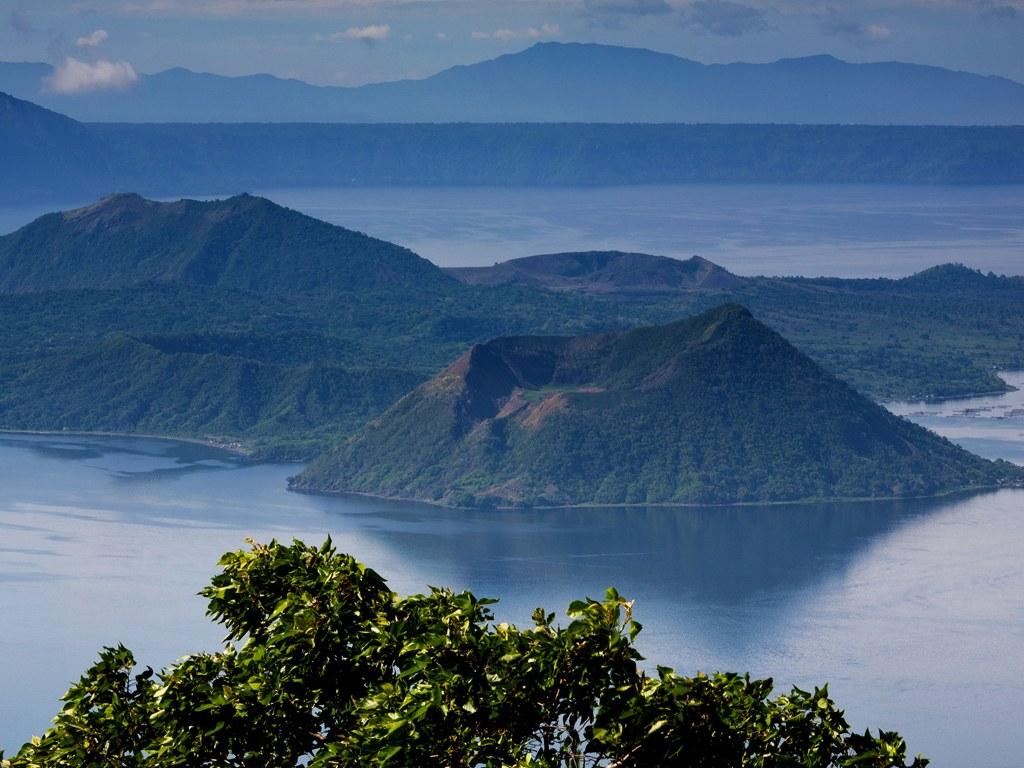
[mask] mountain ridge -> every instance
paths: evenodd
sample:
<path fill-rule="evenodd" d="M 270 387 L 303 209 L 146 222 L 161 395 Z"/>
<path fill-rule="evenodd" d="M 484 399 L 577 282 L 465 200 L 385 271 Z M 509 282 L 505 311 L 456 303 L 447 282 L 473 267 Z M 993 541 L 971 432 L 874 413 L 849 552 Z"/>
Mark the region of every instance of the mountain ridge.
<path fill-rule="evenodd" d="M 551 289 L 589 293 L 658 293 L 685 290 L 711 290 L 737 288 L 746 280 L 700 256 L 679 259 L 642 253 L 614 251 L 584 251 L 533 255 L 501 262 L 488 267 L 468 267 L 446 268 L 446 272 L 462 282 L 472 285 L 518 284 Z"/>
<path fill-rule="evenodd" d="M 319 85 L 263 74 L 234 77 L 195 72 L 179 67 L 144 76 L 127 92 L 68 97 L 41 90 L 46 64 L 0 62 L 0 88 L 85 121 L 114 122 L 618 122 L 991 125 L 1024 125 L 1024 84 L 1008 78 L 903 62 L 850 63 L 827 54 L 757 63 L 705 64 L 668 53 L 594 43 L 540 42 L 524 50 L 473 63 L 453 66 L 424 78 L 389 81 L 353 87 Z"/>
<path fill-rule="evenodd" d="M 117 161 L 104 141 L 98 137 L 86 126 L 66 116 L 29 101 L 0 92 L 0 166 L 14 188 L 7 193 L 15 200 L 31 199 L 35 197 L 67 195 L 90 196 L 101 194 Z"/>
<path fill-rule="evenodd" d="M 528 186 L 551 187 L 766 182 L 801 183 L 1008 184 L 1024 182 L 1024 127 L 891 126 L 592 123 L 287 123 L 81 123 L 15 97 L 0 97 L 0 109 L 8 109 L 0 123 L 0 158 L 8 183 L 0 186 L 0 203 L 50 202 L 59 205 L 90 200 L 117 190 L 134 190 L 151 197 L 224 196 L 255 188 L 406 186 Z"/>
<path fill-rule="evenodd" d="M 173 202 L 155 202 L 134 193 L 119 193 L 80 208 L 45 215 L 8 235 L 0 236 L 0 292 L 14 293 L 75 288 L 118 288 L 148 282 L 176 282 L 266 293 L 331 293 L 384 288 L 407 291 L 426 291 L 457 284 L 434 265 L 405 248 L 307 216 L 248 193 L 210 202 L 184 199 Z"/>

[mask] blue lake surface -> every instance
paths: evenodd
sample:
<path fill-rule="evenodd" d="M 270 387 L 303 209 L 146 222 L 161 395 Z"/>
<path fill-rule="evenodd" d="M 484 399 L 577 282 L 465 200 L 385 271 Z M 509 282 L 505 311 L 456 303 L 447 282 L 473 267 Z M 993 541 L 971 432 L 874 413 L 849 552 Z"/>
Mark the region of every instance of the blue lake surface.
<path fill-rule="evenodd" d="M 578 188 L 338 188 L 249 190 L 305 213 L 406 246 L 442 266 L 485 265 L 515 257 L 570 250 L 617 249 L 683 257 L 700 254 L 739 274 L 901 277 L 942 262 L 959 262 L 987 271 L 1018 275 L 1024 263 L 1024 185 L 991 187 L 779 184 L 767 183 Z M 9 232 L 47 211 L 92 202 L 70 201 L 63 205 L 40 205 L 0 208 L 0 234 Z"/>
<path fill-rule="evenodd" d="M 645 627 L 638 644 L 650 660 L 687 671 L 733 669 L 776 678 L 778 685 L 828 683 L 855 726 L 897 728 L 938 766 L 1005 768 L 1019 765 L 1019 719 L 1024 699 L 1024 490 L 925 501 L 767 507 L 470 512 L 377 501 L 289 494 L 284 484 L 294 465 L 244 465 L 227 454 L 198 445 L 146 439 L 5 435 L 0 437 L 0 621 L 0 743 L 9 749 L 45 728 L 68 684 L 90 663 L 100 646 L 124 642 L 143 663 L 161 666 L 186 653 L 216 647 L 222 633 L 204 618 L 204 602 L 194 595 L 213 574 L 221 552 L 244 546 L 245 537 L 320 540 L 326 535 L 386 576 L 403 594 L 445 584 L 500 598 L 498 618 L 524 623 L 537 605 L 561 612 L 574 597 L 600 594 L 611 584 L 635 599 L 638 618 Z"/>
<path fill-rule="evenodd" d="M 259 194 L 319 218 L 405 245 L 442 266 L 483 265 L 532 254 L 595 249 L 638 251 L 685 258 L 697 253 L 739 274 L 871 277 L 901 277 L 942 262 L 958 262 L 996 273 L 1019 274 L 1024 267 L 1024 186 L 983 187 L 777 184 L 692 184 L 688 185 L 557 189 L 490 188 L 261 190 Z"/>
<path fill-rule="evenodd" d="M 1012 371 L 999 374 L 1014 391 L 983 397 L 956 399 L 933 402 L 895 402 L 886 404 L 893 413 L 908 418 L 946 437 L 978 455 L 994 459 L 1001 458 L 1024 465 L 1024 371 Z"/>

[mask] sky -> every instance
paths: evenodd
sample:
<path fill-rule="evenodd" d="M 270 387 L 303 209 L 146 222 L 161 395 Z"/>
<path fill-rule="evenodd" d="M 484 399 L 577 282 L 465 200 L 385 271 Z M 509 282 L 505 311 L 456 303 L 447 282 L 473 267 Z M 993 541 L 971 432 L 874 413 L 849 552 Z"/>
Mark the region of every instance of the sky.
<path fill-rule="evenodd" d="M 828 53 L 850 61 L 900 60 L 1004 76 L 1024 82 L 1024 0 L 595 0 L 0 0 L 0 61 L 48 61 L 59 68 L 49 87 L 67 92 L 129 86 L 139 75 L 174 67 L 231 75 L 266 73 L 320 84 L 343 85 L 427 76 L 452 65 L 471 63 L 524 49 L 537 41 L 586 41 L 649 48 L 705 62 L 765 62 L 787 57 Z"/>

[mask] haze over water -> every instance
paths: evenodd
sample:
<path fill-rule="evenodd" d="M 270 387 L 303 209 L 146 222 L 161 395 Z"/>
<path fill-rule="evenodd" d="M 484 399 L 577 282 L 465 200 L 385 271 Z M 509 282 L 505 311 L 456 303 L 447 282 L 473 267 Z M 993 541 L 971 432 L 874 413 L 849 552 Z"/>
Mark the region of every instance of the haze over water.
<path fill-rule="evenodd" d="M 635 599 L 638 619 L 646 626 L 638 644 L 649 660 L 685 670 L 741 670 L 775 678 L 780 687 L 827 682 L 855 726 L 897 728 L 938 766 L 1005 768 L 1018 765 L 1019 712 L 1024 708 L 1024 563 L 1024 491 L 1006 491 L 939 500 L 769 507 L 471 512 L 355 499 L 300 496 L 283 490 L 294 465 L 243 466 L 229 455 L 197 445 L 141 439 L 0 435 L 0 464 L 6 468 L 0 499 L 0 690 L 19 693 L 0 697 L 0 743 L 9 749 L 44 728 L 58 707 L 57 696 L 87 667 L 101 646 L 122 642 L 135 650 L 141 663 L 159 667 L 188 652 L 215 648 L 222 632 L 203 618 L 204 602 L 194 595 L 213 574 L 222 551 L 244 546 L 244 538 L 320 541 L 325 535 L 385 575 L 401 594 L 445 584 L 500 598 L 497 617 L 522 623 L 539 604 L 560 614 L 572 598 L 600 594 L 611 584 Z M 982 433 L 991 426 L 978 416 Z"/>
<path fill-rule="evenodd" d="M 767 183 L 585 188 L 333 188 L 252 191 L 312 216 L 404 245 L 441 266 L 488 265 L 498 261 L 541 253 L 598 249 L 638 251 L 685 258 L 697 253 L 739 274 L 869 277 L 901 277 L 940 263 L 955 262 L 1005 275 L 1024 272 L 1024 186 L 984 187 L 777 184 Z M 87 204 L 92 200 L 45 206 L 0 207 L 0 234 L 8 233 L 48 211 Z"/>
<path fill-rule="evenodd" d="M 542 253 L 607 249 L 644 252 L 686 258 L 697 253 L 738 274 L 862 277 L 901 277 L 941 263 L 955 262 L 1004 275 L 1024 272 L 1024 186 L 984 187 L 777 184 L 767 183 L 552 189 L 449 188 L 268 190 L 257 193 L 318 218 L 402 244 L 442 266 L 488 265 L 508 259 Z"/>

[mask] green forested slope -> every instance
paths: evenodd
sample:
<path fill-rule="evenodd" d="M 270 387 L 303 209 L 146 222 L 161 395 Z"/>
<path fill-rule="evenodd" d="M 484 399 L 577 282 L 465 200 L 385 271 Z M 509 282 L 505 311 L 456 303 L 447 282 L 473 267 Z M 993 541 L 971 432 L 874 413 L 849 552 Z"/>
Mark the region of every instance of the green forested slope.
<path fill-rule="evenodd" d="M 671 322 L 727 301 L 739 302 L 836 376 L 876 399 L 959 395 L 1002 388 L 993 368 L 1024 368 L 1024 282 L 947 265 L 901 281 L 738 277 L 702 259 L 683 262 L 640 254 L 559 254 L 529 258 L 529 280 L 522 284 L 520 265 L 490 284 L 465 285 L 408 250 L 312 219 L 246 195 L 216 202 L 154 203 L 125 194 L 80 211 L 48 215 L 0 241 L 0 428 L 157 431 L 184 436 L 230 438 L 267 455 L 311 456 L 322 447 L 341 440 L 404 391 L 429 378 L 473 344 L 508 335 L 574 335 Z M 295 382 L 320 369 L 355 375 L 377 374 L 377 394 L 337 389 L 341 403 L 324 405 L 325 420 L 269 417 L 291 410 L 287 385 L 262 388 L 256 416 L 242 418 L 230 404 L 245 401 L 244 378 L 234 374 L 255 364 L 273 367 L 275 380 Z M 82 360 L 97 358 L 120 333 L 141 345 L 120 364 L 82 367 Z M 158 358 L 164 375 L 155 406 L 144 387 L 127 386 L 151 376 Z M 217 392 L 217 407 L 192 392 Z M 120 393 L 118 409 L 110 408 L 111 393 Z M 171 401 L 182 413 L 168 419 Z"/>
<path fill-rule="evenodd" d="M 405 248 L 314 219 L 261 198 L 245 195 L 207 202 L 187 200 L 161 204 L 132 194 L 119 194 L 80 209 L 46 215 L 0 239 L 0 292 L 122 287 L 150 281 L 182 283 L 277 294 L 332 293 L 378 289 L 438 290 L 453 282 L 440 269 Z"/>
<path fill-rule="evenodd" d="M 413 371 L 387 368 L 349 369 L 324 363 L 277 364 L 239 355 L 229 355 L 213 352 L 165 351 L 156 343 L 117 333 L 79 355 L 47 360 L 29 366 L 0 395 L 2 426 L 30 425 L 33 429 L 132 432 L 184 436 L 199 435 L 227 440 L 242 438 L 262 457 L 304 457 L 335 436 L 355 430 L 369 414 L 380 411 L 421 380 Z"/>
<path fill-rule="evenodd" d="M 458 504 L 594 504 L 764 501 L 918 495 L 1023 478 L 1022 470 L 982 460 L 919 427 L 895 417 L 826 372 L 738 305 L 727 305 L 685 321 L 621 333 L 579 337 L 511 337 L 477 345 L 438 376 L 415 390 L 337 449 L 314 462 L 293 484 L 299 490 L 358 492 Z"/>

